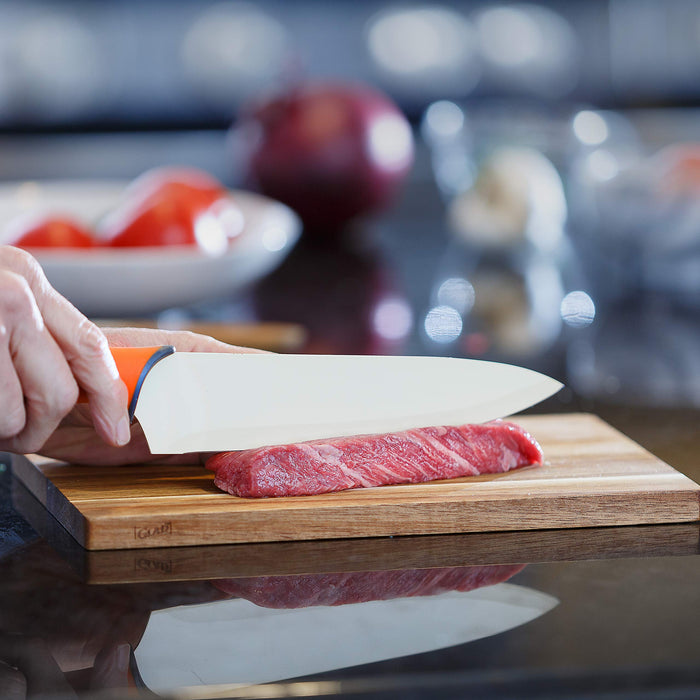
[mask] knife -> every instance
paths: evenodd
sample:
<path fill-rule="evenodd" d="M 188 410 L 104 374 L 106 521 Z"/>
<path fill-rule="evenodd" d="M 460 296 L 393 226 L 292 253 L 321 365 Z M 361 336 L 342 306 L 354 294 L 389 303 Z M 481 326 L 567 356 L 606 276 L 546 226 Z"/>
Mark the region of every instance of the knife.
<path fill-rule="evenodd" d="M 370 601 L 347 605 L 281 609 L 257 607 L 245 599 L 238 598 L 196 605 L 180 606 L 153 611 L 140 641 L 132 653 L 131 666 L 137 686 L 166 697 L 176 696 L 186 687 L 189 697 L 211 697 L 212 686 L 223 696 L 234 697 L 242 685 L 269 683 L 438 650 L 498 634 L 535 620 L 556 607 L 559 602 L 554 596 L 529 587 L 510 583 L 501 583 L 471 591 Z M 250 697 L 255 695 L 247 686 L 239 697 Z"/>
<path fill-rule="evenodd" d="M 484 422 L 516 413 L 547 398 L 563 386 L 558 381 L 531 370 L 507 364 L 479 360 L 420 356 L 378 356 L 175 352 L 171 345 L 154 348 L 110 348 L 129 391 L 129 413 L 140 422 L 152 454 L 229 451 L 350 435 L 384 433 L 429 426 Z"/>

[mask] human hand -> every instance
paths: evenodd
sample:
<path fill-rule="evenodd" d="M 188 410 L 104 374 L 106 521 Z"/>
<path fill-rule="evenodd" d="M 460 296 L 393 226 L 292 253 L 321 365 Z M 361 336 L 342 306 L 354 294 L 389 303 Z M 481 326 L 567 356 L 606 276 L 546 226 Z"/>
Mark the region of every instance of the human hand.
<path fill-rule="evenodd" d="M 75 689 L 125 688 L 130 684 L 128 664 L 131 649 L 135 649 L 145 632 L 152 610 L 211 602 L 228 597 L 206 580 L 94 585 L 86 583 L 69 563 L 60 557 L 45 540 L 36 540 L 0 559 L 0 698 L 61 697 Z"/>
<path fill-rule="evenodd" d="M 97 465 L 117 465 L 148 462 L 191 464 L 204 459 L 204 455 L 194 454 L 177 455 L 166 457 L 151 454 L 145 436 L 138 422 L 131 424 L 131 438 L 127 446 L 117 447 L 106 444 L 98 438 L 92 427 L 88 406 L 79 405 L 67 414 L 57 429 L 46 442 L 40 451 L 42 455 L 70 462 Z M 209 337 L 184 331 L 171 331 L 135 328 L 104 328 L 103 332 L 111 347 L 141 347 L 171 345 L 180 352 L 209 352 L 242 353 L 261 351 L 226 344 Z"/>
<path fill-rule="evenodd" d="M 10 700 L 23 700 L 34 697 L 46 697 L 59 695 L 63 698 L 78 698 L 76 694 L 68 682 L 42 639 L 38 638 L 28 638 L 18 635 L 7 635 L 0 632 L 0 697 Z"/>
<path fill-rule="evenodd" d="M 36 452 L 40 450 L 59 425 L 74 408 L 80 388 L 86 393 L 89 403 L 82 413 L 90 425 L 97 442 L 113 448 L 128 443 L 130 436 L 126 388 L 119 376 L 104 333 L 51 287 L 37 261 L 28 253 L 12 246 L 0 246 L 0 394 L 3 404 L 0 420 L 0 450 L 18 453 Z"/>

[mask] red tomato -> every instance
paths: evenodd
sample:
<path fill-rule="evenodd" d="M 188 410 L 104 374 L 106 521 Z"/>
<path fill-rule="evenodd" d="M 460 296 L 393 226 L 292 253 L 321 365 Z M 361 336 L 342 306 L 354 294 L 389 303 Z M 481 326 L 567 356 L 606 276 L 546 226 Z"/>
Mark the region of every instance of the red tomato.
<path fill-rule="evenodd" d="M 227 190 L 218 180 L 205 171 L 196 168 L 184 167 L 164 166 L 146 171 L 131 182 L 126 191 L 126 197 L 133 200 L 144 201 L 153 197 L 167 197 L 177 199 L 181 198 L 191 205 L 205 208 L 215 201 L 227 195 Z"/>
<path fill-rule="evenodd" d="M 78 222 L 67 216 L 51 215 L 38 218 L 22 219 L 10 224 L 11 233 L 8 243 L 18 247 L 27 248 L 88 248 L 96 246 L 96 242 L 91 231 Z"/>
<path fill-rule="evenodd" d="M 138 178 L 127 188 L 124 203 L 104 219 L 100 227 L 101 236 L 112 246 L 124 247 L 185 245 L 197 247 L 209 254 L 222 254 L 228 245 L 227 231 L 211 208 L 228 196 L 225 188 L 214 178 L 203 171 L 183 168 L 160 168 L 148 172 Z"/>

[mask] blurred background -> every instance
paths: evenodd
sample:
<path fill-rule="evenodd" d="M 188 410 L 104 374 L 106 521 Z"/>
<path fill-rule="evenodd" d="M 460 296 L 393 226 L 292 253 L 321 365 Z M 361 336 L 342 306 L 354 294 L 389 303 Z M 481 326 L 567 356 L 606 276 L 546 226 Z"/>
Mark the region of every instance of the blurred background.
<path fill-rule="evenodd" d="M 285 254 L 233 291 L 136 313 L 131 309 L 90 309 L 90 315 L 158 323 L 289 323 L 302 329 L 284 349 L 311 352 L 445 354 L 503 360 L 538 368 L 564 380 L 577 396 L 666 407 L 700 405 L 700 145 L 700 4 L 692 0 L 601 0 L 528 3 L 289 0 L 247 2 L 165 1 L 40 2 L 0 0 L 0 177 L 11 200 L 25 181 L 130 179 L 155 166 L 182 165 L 205 170 L 233 190 L 255 189 L 282 201 L 288 184 L 251 179 L 250 148 L 257 137 L 249 109 L 268 95 L 301 91 L 310 85 L 367 84 L 394 103 L 411 128 L 412 166 L 401 174 L 401 189 L 379 205 L 341 222 L 311 222 L 293 195 L 287 203 L 305 219 L 302 233 L 266 247 Z M 381 132 L 382 156 L 391 157 L 409 142 L 399 127 Z M 270 147 L 273 172 L 284 172 L 279 159 L 287 138 Z M 383 186 L 370 169 L 363 184 L 378 191 Z M 303 171 L 305 153 L 291 149 Z M 357 182 L 340 194 L 352 198 Z M 292 119 L 282 108 L 274 120 Z"/>
<path fill-rule="evenodd" d="M 226 127 L 239 104 L 253 93 L 303 76 L 359 79 L 377 84 L 395 97 L 413 120 L 419 119 L 427 104 L 438 98 L 478 100 L 489 97 L 526 97 L 555 104 L 562 99 L 586 101 L 608 108 L 694 104 L 700 97 L 697 70 L 700 59 L 700 7 L 692 0 L 595 0 L 588 2 L 504 3 L 481 2 L 403 3 L 369 0 L 323 2 L 314 0 L 236 2 L 172 1 L 35 2 L 3 0 L 0 36 L 0 125 L 11 130 Z"/>

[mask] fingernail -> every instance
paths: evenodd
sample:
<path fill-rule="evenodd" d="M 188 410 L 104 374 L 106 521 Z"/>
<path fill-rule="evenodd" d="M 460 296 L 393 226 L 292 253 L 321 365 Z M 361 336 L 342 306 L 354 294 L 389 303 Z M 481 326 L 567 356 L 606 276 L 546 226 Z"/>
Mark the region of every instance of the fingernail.
<path fill-rule="evenodd" d="M 130 658 L 130 645 L 125 643 L 118 646 L 116 655 L 117 657 L 117 667 L 120 672 L 124 673 L 128 670 Z"/>
<path fill-rule="evenodd" d="M 131 438 L 131 434 L 130 423 L 128 417 L 124 416 L 119 422 L 117 426 L 116 439 L 118 445 L 121 446 L 128 444 Z"/>

